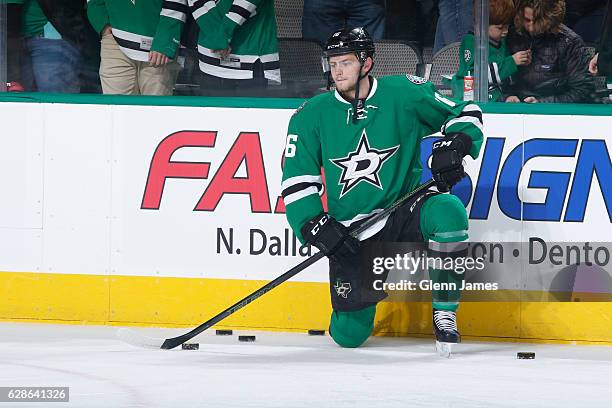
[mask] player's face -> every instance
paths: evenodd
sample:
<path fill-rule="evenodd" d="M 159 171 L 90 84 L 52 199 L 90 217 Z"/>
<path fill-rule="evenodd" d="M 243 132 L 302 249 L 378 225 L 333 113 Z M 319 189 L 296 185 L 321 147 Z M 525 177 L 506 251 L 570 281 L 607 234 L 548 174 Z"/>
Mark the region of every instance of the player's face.
<path fill-rule="evenodd" d="M 493 41 L 499 43 L 502 39 L 506 37 L 508 33 L 508 25 L 490 25 L 489 28 L 489 38 Z"/>
<path fill-rule="evenodd" d="M 336 87 L 339 92 L 349 92 L 355 90 L 360 71 L 360 63 L 355 54 L 345 54 L 347 55 L 333 56 L 329 58 L 329 63 L 332 77 L 336 85 Z"/>

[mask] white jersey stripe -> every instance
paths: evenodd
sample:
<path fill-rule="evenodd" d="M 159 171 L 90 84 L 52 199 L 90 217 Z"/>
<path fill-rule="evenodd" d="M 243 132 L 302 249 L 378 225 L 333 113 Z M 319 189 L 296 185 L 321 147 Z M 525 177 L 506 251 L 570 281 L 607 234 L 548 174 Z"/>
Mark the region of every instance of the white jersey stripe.
<path fill-rule="evenodd" d="M 213 1 L 208 1 L 201 7 L 194 11 L 193 11 L 192 15 L 195 20 L 199 19 L 200 17 L 208 12 L 216 6 L 215 2 Z"/>
<path fill-rule="evenodd" d="M 446 133 L 450 127 L 456 124 L 461 123 L 470 123 L 477 127 L 482 133 L 483 129 L 483 126 L 479 119 L 472 116 L 462 116 L 449 120 L 443 127 L 443 133 Z"/>
<path fill-rule="evenodd" d="M 294 193 L 290 194 L 283 198 L 284 204 L 288 205 L 297 201 L 305 197 L 315 194 L 318 196 L 318 190 L 316 187 L 312 186 L 305 189 L 300 190 Z"/>
<path fill-rule="evenodd" d="M 231 20 L 235 22 L 236 24 L 241 25 L 246 21 L 246 19 L 240 15 L 234 12 L 228 12 L 226 16 Z"/>
<path fill-rule="evenodd" d="M 136 61 L 147 62 L 149 57 L 149 52 L 137 50 L 120 46 L 119 45 L 120 50 L 129 58 Z"/>
<path fill-rule="evenodd" d="M 476 111 L 480 112 L 481 110 L 479 106 L 475 104 L 472 103 L 467 105 L 462 109 L 462 112 L 472 112 Z"/>
<path fill-rule="evenodd" d="M 281 76 L 280 69 L 273 69 L 271 70 L 264 70 L 264 77 L 269 80 L 276 83 L 280 84 L 281 82 Z"/>
<path fill-rule="evenodd" d="M 230 79 L 253 79 L 253 71 L 249 70 L 231 69 L 209 64 L 200 61 L 199 66 L 200 70 L 205 73 L 211 75 L 218 77 Z"/>
<path fill-rule="evenodd" d="M 281 189 L 284 190 L 294 185 L 301 183 L 318 183 L 322 185 L 322 175 L 303 175 L 301 176 L 292 177 L 287 179 L 281 183 Z"/>
<path fill-rule="evenodd" d="M 153 37 L 146 36 L 128 32 L 113 27 L 112 30 L 113 35 L 118 38 L 129 41 L 141 44 L 143 39 L 145 40 L 152 41 Z"/>
<path fill-rule="evenodd" d="M 234 0 L 232 4 L 243 8 L 250 12 L 251 14 L 255 11 L 256 7 L 254 4 L 246 0 Z"/>
<path fill-rule="evenodd" d="M 162 9 L 161 13 L 160 14 L 161 16 L 165 16 L 171 18 L 184 22 L 186 21 L 186 17 L 185 13 L 178 11 L 170 9 Z"/>

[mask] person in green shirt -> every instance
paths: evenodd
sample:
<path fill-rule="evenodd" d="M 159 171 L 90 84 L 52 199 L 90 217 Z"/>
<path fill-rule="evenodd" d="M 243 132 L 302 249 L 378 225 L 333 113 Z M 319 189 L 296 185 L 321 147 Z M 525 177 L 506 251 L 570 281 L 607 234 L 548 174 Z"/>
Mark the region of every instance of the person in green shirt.
<path fill-rule="evenodd" d="M 172 95 L 177 76 L 181 68 L 177 58 L 182 31 L 189 12 L 186 0 L 87 0 L 87 14 L 91 24 L 100 37 L 101 50 L 100 77 L 104 94 L 142 95 Z"/>
<path fill-rule="evenodd" d="M 530 50 L 520 51 L 510 56 L 506 42 L 506 37 L 508 33 L 508 28 L 514 17 L 514 5 L 512 0 L 490 0 L 490 8 L 488 33 L 489 37 L 488 75 L 489 91 L 489 101 L 502 101 L 503 91 L 504 86 L 511 80 L 511 76 L 517 71 L 517 66 L 528 65 L 531 61 Z M 460 49 L 460 67 L 452 79 L 453 97 L 463 100 L 464 78 L 468 73 L 474 76 L 474 34 L 470 33 L 463 37 Z"/>

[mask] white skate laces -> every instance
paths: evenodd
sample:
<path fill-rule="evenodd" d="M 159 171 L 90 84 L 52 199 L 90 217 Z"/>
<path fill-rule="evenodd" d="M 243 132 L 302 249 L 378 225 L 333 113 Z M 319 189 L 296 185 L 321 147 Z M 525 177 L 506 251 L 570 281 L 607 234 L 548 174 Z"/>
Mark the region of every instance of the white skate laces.
<path fill-rule="evenodd" d="M 434 322 L 436 326 L 439 330 L 446 331 L 453 331 L 458 332 L 456 320 L 456 313 L 451 311 L 439 310 L 434 311 Z"/>

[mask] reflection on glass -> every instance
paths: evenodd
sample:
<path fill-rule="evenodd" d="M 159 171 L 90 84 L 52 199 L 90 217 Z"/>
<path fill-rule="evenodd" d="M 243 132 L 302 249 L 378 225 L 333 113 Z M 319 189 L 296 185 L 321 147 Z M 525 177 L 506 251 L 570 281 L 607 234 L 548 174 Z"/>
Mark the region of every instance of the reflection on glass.
<path fill-rule="evenodd" d="M 321 65 L 322 45 L 338 28 L 364 26 L 376 42 L 376 63 L 372 72 L 376 76 L 406 74 L 424 77 L 432 82 L 443 95 L 470 100 L 480 67 L 475 60 L 474 16 L 480 15 L 473 0 L 358 0 L 348 3 L 342 0 L 61 0 L 3 0 L 7 18 L 0 28 L 6 36 L 6 55 L 0 68 L 0 78 L 10 92 L 93 93 L 132 95 L 185 95 L 280 97 L 309 98 L 333 86 Z M 609 1 L 596 0 L 587 9 L 559 0 L 522 0 L 517 8 L 512 0 L 488 0 L 488 66 L 481 69 L 488 75 L 488 101 L 517 103 L 570 102 L 588 103 L 610 101 L 607 81 L 611 89 L 609 29 L 612 25 Z"/>

